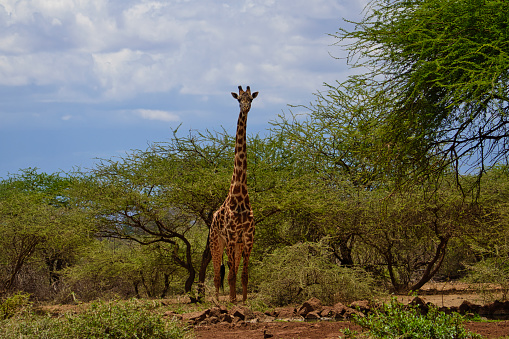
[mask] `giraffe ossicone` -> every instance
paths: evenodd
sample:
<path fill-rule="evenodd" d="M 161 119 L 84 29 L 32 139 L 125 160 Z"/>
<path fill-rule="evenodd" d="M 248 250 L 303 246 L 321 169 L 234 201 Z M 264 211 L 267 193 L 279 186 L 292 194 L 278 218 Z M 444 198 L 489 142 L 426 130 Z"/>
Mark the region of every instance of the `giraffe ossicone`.
<path fill-rule="evenodd" d="M 232 96 L 239 101 L 240 110 L 237 125 L 235 149 L 234 168 L 229 192 L 224 202 L 214 214 L 210 230 L 210 247 L 214 269 L 214 282 L 216 290 L 216 297 L 219 302 L 219 290 L 221 283 L 221 278 L 220 274 L 224 249 L 226 249 L 229 270 L 228 277 L 228 282 L 230 290 L 230 302 L 236 302 L 236 278 L 241 259 L 243 259 L 243 266 L 241 278 L 243 291 L 243 301 L 245 302 L 247 298 L 248 273 L 249 257 L 253 246 L 255 229 L 253 213 L 249 200 L 247 184 L 246 126 L 248 113 L 251 107 L 251 102 L 257 97 L 258 92 L 252 93 L 248 85 L 245 92 L 239 85 L 239 93 L 231 92 Z"/>

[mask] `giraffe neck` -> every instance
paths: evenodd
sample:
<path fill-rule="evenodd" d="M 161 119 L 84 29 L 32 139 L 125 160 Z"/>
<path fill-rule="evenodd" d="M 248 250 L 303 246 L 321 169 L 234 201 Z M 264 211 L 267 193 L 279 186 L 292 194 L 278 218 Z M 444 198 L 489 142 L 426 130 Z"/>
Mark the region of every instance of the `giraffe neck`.
<path fill-rule="evenodd" d="M 248 110 L 240 111 L 239 115 L 236 134 L 234 172 L 232 178 L 232 184 L 236 184 L 247 185 L 247 178 L 246 174 L 247 170 L 247 163 L 246 140 L 246 126 L 247 120 Z"/>
<path fill-rule="evenodd" d="M 246 129 L 247 117 L 249 110 L 241 110 L 239 116 L 237 126 L 235 149 L 234 166 L 230 190 L 230 195 L 247 196 L 247 164 L 246 141 Z"/>

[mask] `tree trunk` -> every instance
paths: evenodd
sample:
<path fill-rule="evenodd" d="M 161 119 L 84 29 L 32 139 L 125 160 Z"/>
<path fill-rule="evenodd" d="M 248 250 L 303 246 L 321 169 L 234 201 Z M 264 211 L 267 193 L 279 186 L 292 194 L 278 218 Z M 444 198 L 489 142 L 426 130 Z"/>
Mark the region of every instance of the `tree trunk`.
<path fill-rule="evenodd" d="M 339 250 L 339 254 L 338 254 L 336 249 L 334 249 L 334 253 L 335 257 L 339 260 L 341 265 L 347 267 L 353 267 L 354 265 L 353 259 L 351 254 L 352 252 L 352 248 L 353 236 L 354 235 L 350 234 L 344 236 L 340 238 L 338 244 L 337 242 L 337 246 Z"/>
<path fill-rule="evenodd" d="M 416 292 L 418 290 L 433 277 L 441 266 L 446 253 L 446 249 L 448 242 L 450 238 L 449 236 L 439 236 L 440 242 L 437 247 L 436 252 L 434 257 L 426 266 L 426 268 L 420 280 L 409 289 Z"/>
<path fill-rule="evenodd" d="M 169 274 L 165 273 L 164 274 L 164 286 L 162 291 L 161 294 L 160 298 L 165 298 L 169 288 Z"/>
<path fill-rule="evenodd" d="M 32 237 L 26 236 L 28 237 L 22 237 L 18 244 L 20 248 L 19 252 L 17 254 L 16 261 L 12 267 L 10 271 L 10 277 L 3 283 L 5 291 L 9 291 L 14 288 L 17 276 L 21 270 L 24 265 L 25 261 L 30 257 L 39 243 L 39 239 Z"/>

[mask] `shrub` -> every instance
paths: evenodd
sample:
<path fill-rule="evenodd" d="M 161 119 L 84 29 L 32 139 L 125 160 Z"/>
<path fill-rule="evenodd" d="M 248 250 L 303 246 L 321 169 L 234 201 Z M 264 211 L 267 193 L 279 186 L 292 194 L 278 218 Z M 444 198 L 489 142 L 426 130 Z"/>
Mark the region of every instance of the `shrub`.
<path fill-rule="evenodd" d="M 91 304 L 90 308 L 79 316 L 69 316 L 68 319 L 71 332 L 74 337 L 88 338 L 181 338 L 185 331 L 177 326 L 167 326 L 162 317 L 153 311 L 154 306 L 148 303 L 133 299 L 126 302 L 95 302 Z"/>
<path fill-rule="evenodd" d="M 362 299 L 371 298 L 377 289 L 375 282 L 371 275 L 359 268 L 351 268 L 339 267 L 331 262 L 332 255 L 328 247 L 320 243 L 302 243 L 276 250 L 261 263 L 257 267 L 253 273 L 253 283 L 258 286 L 259 296 L 266 304 L 277 306 L 281 306 L 293 303 L 299 303 L 312 297 L 316 297 L 326 304 L 332 304 L 338 301 L 347 302 Z"/>
<path fill-rule="evenodd" d="M 136 300 L 131 300 L 126 302 L 93 302 L 86 311 L 79 314 L 69 314 L 65 317 L 54 318 L 47 316 L 37 316 L 33 313 L 28 314 L 6 320 L 0 323 L 0 338 L 45 338 L 49 339 L 102 338 L 122 339 L 127 338 L 156 338 L 172 339 L 185 338 L 188 333 L 187 329 L 179 323 L 171 321 L 167 322 L 161 316 L 155 312 L 155 304 Z"/>
<path fill-rule="evenodd" d="M 29 299 L 30 295 L 25 293 L 20 292 L 12 296 L 7 298 L 0 302 L 0 319 L 7 319 L 12 317 L 16 314 L 25 310 L 31 306 Z"/>
<path fill-rule="evenodd" d="M 493 286 L 500 286 L 500 290 L 502 293 L 502 300 L 508 300 L 509 292 L 509 264 L 507 260 L 507 255 L 503 256 L 497 256 L 484 259 L 472 265 L 466 265 L 468 274 L 465 280 L 476 285 L 477 293 L 482 295 L 485 302 L 492 301 L 498 299 L 497 293 L 493 293 Z"/>
<path fill-rule="evenodd" d="M 463 317 L 456 313 L 449 315 L 439 311 L 436 307 L 431 307 L 426 315 L 422 315 L 417 307 L 405 306 L 394 299 L 388 304 L 387 304 L 364 317 L 358 316 L 354 316 L 353 321 L 357 324 L 368 330 L 367 337 L 375 339 L 376 338 L 415 338 L 444 339 L 452 338 L 459 339 L 466 339 L 483 338 L 480 335 L 471 333 L 466 330 L 462 327 Z M 348 338 L 357 338 L 356 333 L 346 329 L 344 332 Z"/>

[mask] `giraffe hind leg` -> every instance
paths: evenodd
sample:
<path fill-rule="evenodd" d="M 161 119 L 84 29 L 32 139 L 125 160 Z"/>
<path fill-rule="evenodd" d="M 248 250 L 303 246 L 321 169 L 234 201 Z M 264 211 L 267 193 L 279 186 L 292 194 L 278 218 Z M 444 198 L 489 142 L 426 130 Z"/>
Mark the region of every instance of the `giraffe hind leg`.
<path fill-rule="evenodd" d="M 216 291 L 216 298 L 219 303 L 219 290 L 221 286 L 221 271 L 222 259 L 225 245 L 223 240 L 218 236 L 216 242 L 210 242 L 210 248 L 212 257 L 214 272 L 214 283 Z"/>
<path fill-rule="evenodd" d="M 236 303 L 236 286 L 237 264 L 236 266 L 238 256 L 236 252 L 236 244 L 227 244 L 228 265 L 229 269 L 228 277 L 228 281 L 230 290 L 229 295 L 230 293 L 230 302 Z"/>

